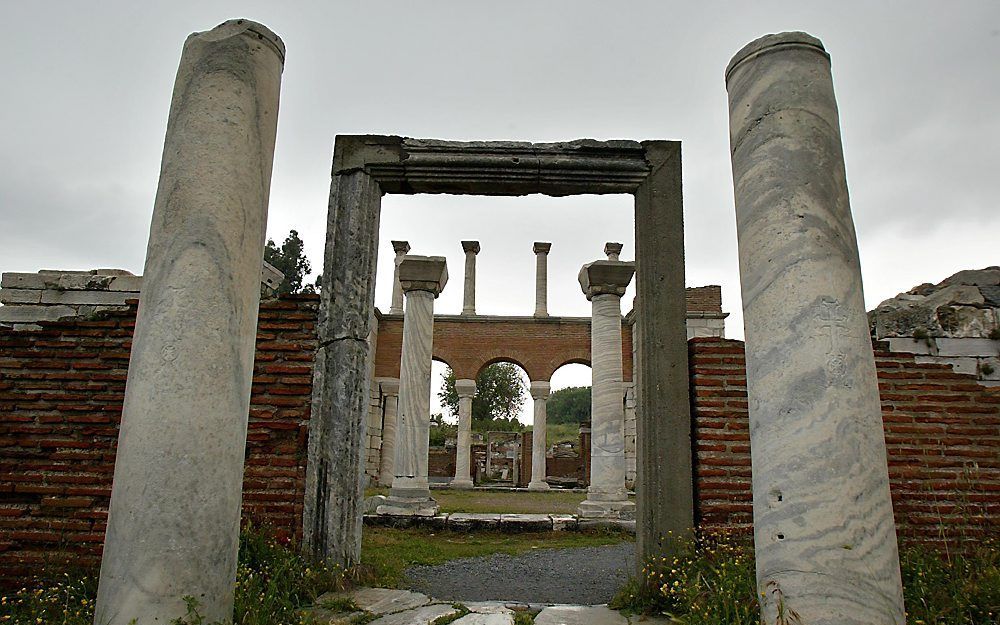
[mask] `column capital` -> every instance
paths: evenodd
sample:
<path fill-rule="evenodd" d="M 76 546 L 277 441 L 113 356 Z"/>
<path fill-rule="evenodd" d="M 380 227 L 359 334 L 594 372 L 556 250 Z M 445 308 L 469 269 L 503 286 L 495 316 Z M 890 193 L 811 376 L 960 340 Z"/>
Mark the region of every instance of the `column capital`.
<path fill-rule="evenodd" d="M 478 254 L 481 249 L 479 241 L 461 241 L 462 246 L 464 251 L 468 253 Z"/>
<path fill-rule="evenodd" d="M 551 242 L 533 242 L 533 249 L 534 253 L 539 254 L 539 253 L 546 254 L 550 252 L 551 246 Z"/>
<path fill-rule="evenodd" d="M 394 240 L 390 242 L 396 254 L 406 254 L 410 251 L 411 247 L 408 241 L 402 240 Z"/>
<path fill-rule="evenodd" d="M 379 383 L 381 394 L 389 396 L 398 396 L 399 390 L 399 378 L 377 378 L 377 382 Z"/>
<path fill-rule="evenodd" d="M 455 388 L 459 397 L 473 397 L 476 392 L 476 381 L 469 379 L 455 379 Z"/>
<path fill-rule="evenodd" d="M 531 395 L 533 399 L 547 399 L 550 393 L 551 385 L 549 381 L 531 381 L 529 388 Z"/>
<path fill-rule="evenodd" d="M 585 295 L 589 301 L 596 295 L 611 294 L 619 296 L 623 296 L 635 272 L 635 262 L 600 260 L 585 264 L 579 273 L 578 280 Z"/>
<path fill-rule="evenodd" d="M 401 286 L 404 292 L 415 291 L 427 291 L 432 293 L 436 298 L 447 284 L 448 276 L 445 256 L 429 256 L 405 255 L 400 263 L 399 268 L 399 278 Z"/>
<path fill-rule="evenodd" d="M 619 242 L 607 242 L 604 248 L 604 252 L 607 256 L 609 261 L 619 261 L 619 256 L 623 248 L 623 244 Z"/>

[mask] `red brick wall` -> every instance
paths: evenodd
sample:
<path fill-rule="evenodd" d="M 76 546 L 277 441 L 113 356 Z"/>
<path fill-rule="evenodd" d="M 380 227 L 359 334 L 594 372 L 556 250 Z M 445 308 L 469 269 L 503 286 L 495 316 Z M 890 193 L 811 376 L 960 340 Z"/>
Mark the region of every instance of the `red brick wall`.
<path fill-rule="evenodd" d="M 43 323 L 42 331 L 18 332 L 0 328 L 0 585 L 11 586 L 40 569 L 39 564 L 50 560 L 86 566 L 98 563 L 101 553 L 135 313 L 135 308 L 110 315 L 101 320 Z M 311 296 L 264 302 L 260 312 L 244 485 L 244 517 L 271 524 L 282 533 L 300 536 L 306 455 L 306 426 L 309 414 L 317 300 Z"/>
<path fill-rule="evenodd" d="M 47 560 L 94 564 L 100 556 L 135 308 L 100 320 L 43 323 L 43 331 L 23 332 L 0 328 L 0 585 L 18 584 Z M 907 539 L 937 540 L 941 526 L 957 536 L 997 531 L 1000 526 L 1000 389 L 989 390 L 944 366 L 916 364 L 911 356 L 878 352 L 877 359 L 890 464 L 891 482 L 900 536 Z M 262 303 L 247 449 L 243 516 L 261 520 L 290 535 L 300 536 L 317 300 L 304 296 Z M 719 339 L 695 339 L 689 342 L 697 456 L 698 515 L 703 524 L 748 528 L 751 522 L 750 469 L 743 343 Z"/>
<path fill-rule="evenodd" d="M 889 463 L 890 482 L 898 533 L 902 540 L 939 541 L 946 537 L 954 540 L 1000 532 L 1000 388 L 991 389 L 977 384 L 972 375 L 956 374 L 947 365 L 915 363 L 914 356 L 878 350 L 876 358 Z M 743 342 L 719 339 L 693 339 L 689 345 L 695 431 L 698 517 L 703 525 L 727 525 L 749 529 L 752 523 L 749 438 Z"/>

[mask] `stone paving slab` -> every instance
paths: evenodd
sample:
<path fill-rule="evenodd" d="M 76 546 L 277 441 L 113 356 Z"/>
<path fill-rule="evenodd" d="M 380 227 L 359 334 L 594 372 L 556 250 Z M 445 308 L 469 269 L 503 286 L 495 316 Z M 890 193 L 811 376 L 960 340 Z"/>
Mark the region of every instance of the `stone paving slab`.
<path fill-rule="evenodd" d="M 333 592 L 322 595 L 316 601 L 317 605 L 321 606 L 326 602 L 333 600 L 349 599 L 362 610 L 378 615 L 383 615 L 424 606 L 432 601 L 429 597 L 421 593 L 405 590 L 377 588 L 360 588 L 345 592 Z"/>
<path fill-rule="evenodd" d="M 433 604 L 383 616 L 371 622 L 371 625 L 429 625 L 439 618 L 447 616 L 452 616 L 460 612 L 449 604 Z"/>
<path fill-rule="evenodd" d="M 553 606 L 543 609 L 535 618 L 534 625 L 629 625 L 628 619 L 617 612 L 610 609 L 606 606 Z"/>
<path fill-rule="evenodd" d="M 513 613 L 507 614 L 488 614 L 470 613 L 454 621 L 451 625 L 513 625 L 514 621 Z"/>

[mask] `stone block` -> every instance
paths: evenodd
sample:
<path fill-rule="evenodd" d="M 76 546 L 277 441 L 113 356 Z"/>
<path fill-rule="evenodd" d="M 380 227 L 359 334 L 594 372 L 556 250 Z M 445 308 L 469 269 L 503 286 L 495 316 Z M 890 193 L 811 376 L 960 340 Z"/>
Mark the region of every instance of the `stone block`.
<path fill-rule="evenodd" d="M 381 588 L 359 588 L 351 591 L 335 593 L 327 593 L 319 597 L 316 603 L 321 606 L 324 601 L 329 601 L 341 599 L 349 599 L 362 610 L 378 615 L 384 615 L 412 609 L 427 605 L 431 601 L 429 597 L 421 593 L 405 590 Z"/>
<path fill-rule="evenodd" d="M 555 514 L 553 515 L 549 515 L 552 523 L 552 529 L 555 531 L 564 531 L 577 529 L 578 525 L 578 518 L 576 515 L 560 514 Z"/>
<path fill-rule="evenodd" d="M 453 621 L 453 625 L 514 625 L 514 615 L 509 609 L 507 613 L 471 613 Z"/>
<path fill-rule="evenodd" d="M 458 531 L 481 530 L 496 530 L 500 528 L 501 514 L 463 513 L 453 513 L 448 516 L 447 528 Z"/>
<path fill-rule="evenodd" d="M 936 338 L 937 348 L 937 355 L 942 356 L 950 356 L 991 357 L 1000 355 L 1000 341 L 991 340 L 987 338 Z"/>
<path fill-rule="evenodd" d="M 500 527 L 502 532 L 520 532 L 551 531 L 553 528 L 552 518 L 548 515 L 544 514 L 500 514 Z"/>
<path fill-rule="evenodd" d="M 552 606 L 544 608 L 535 618 L 534 625 L 628 625 L 629 621 L 625 616 L 603 605 L 601 606 Z"/>
<path fill-rule="evenodd" d="M 40 291 L 42 304 L 89 305 L 125 305 L 127 299 L 138 299 L 138 293 L 80 290 L 47 290 Z"/>
<path fill-rule="evenodd" d="M 371 622 L 371 625 L 429 625 L 440 619 L 458 614 L 458 610 L 450 605 L 442 604 L 433 604 L 413 609 L 386 615 Z"/>
<path fill-rule="evenodd" d="M 42 291 L 39 290 L 27 289 L 1 288 L 0 291 L 0 304 L 37 304 L 41 302 Z"/>
<path fill-rule="evenodd" d="M 890 351 L 900 353 L 908 353 L 928 355 L 934 355 L 936 352 L 936 347 L 934 339 L 917 339 L 910 337 L 892 337 L 884 340 L 888 342 Z"/>
<path fill-rule="evenodd" d="M 19 305 L 17 306 L 0 306 L 0 322 L 11 323 L 30 323 L 42 321 L 54 321 L 75 316 L 78 314 L 76 309 L 63 305 Z"/>

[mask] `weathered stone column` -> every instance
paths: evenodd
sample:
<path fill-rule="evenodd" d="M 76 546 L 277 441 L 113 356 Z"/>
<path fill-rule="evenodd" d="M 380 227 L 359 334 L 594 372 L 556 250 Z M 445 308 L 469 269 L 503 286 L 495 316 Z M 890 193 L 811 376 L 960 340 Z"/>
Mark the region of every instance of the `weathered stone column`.
<path fill-rule="evenodd" d="M 464 299 L 462 315 L 476 315 L 476 296 L 476 257 L 480 250 L 480 243 L 477 241 L 462 241 L 462 245 L 465 255 Z"/>
<path fill-rule="evenodd" d="M 547 307 L 547 256 L 551 248 L 551 242 L 535 242 L 533 245 L 533 250 L 536 255 L 536 304 L 534 316 L 539 317 L 544 317 L 548 316 Z"/>
<path fill-rule="evenodd" d="M 396 444 L 397 416 L 399 385 L 399 380 L 394 378 L 384 378 L 379 381 L 381 393 L 385 396 L 382 430 L 382 441 L 379 474 L 379 484 L 383 486 L 390 486 L 394 477 L 395 452 Z"/>
<path fill-rule="evenodd" d="M 473 488 L 474 484 L 471 478 L 471 457 L 472 402 L 476 391 L 476 381 L 469 379 L 457 379 L 454 384 L 459 398 L 459 407 L 456 456 L 456 474 L 450 484 L 452 488 L 460 488 L 464 489 Z"/>
<path fill-rule="evenodd" d="M 620 254 L 623 248 L 623 244 L 619 242 L 607 242 L 604 248 L 604 252 L 607 256 L 607 260 L 612 261 L 619 261 Z"/>
<path fill-rule="evenodd" d="M 395 253 L 392 298 L 389 314 L 403 314 L 403 292 L 400 285 L 399 274 L 399 265 L 405 255 L 410 251 L 411 247 L 407 241 L 397 241 L 391 241 Z"/>
<path fill-rule="evenodd" d="M 127 381 L 97 602 L 95 622 L 105 625 L 168 623 L 186 615 L 184 596 L 195 597 L 205 622 L 232 620 L 246 434 L 253 366 L 263 250 L 284 49 L 281 39 L 264 26 L 247 20 L 231 20 L 207 32 L 191 34 L 184 45 L 171 102 Z"/>
<path fill-rule="evenodd" d="M 620 301 L 635 271 L 635 263 L 616 261 L 595 261 L 584 266 L 579 275 L 579 281 L 584 293 L 592 303 L 591 339 L 592 343 L 592 408 L 591 479 L 587 499 L 580 506 L 580 515 L 587 517 L 634 517 L 635 504 L 629 501 L 625 487 L 626 467 L 624 451 L 624 424 L 622 356 L 622 321 Z"/>
<path fill-rule="evenodd" d="M 546 480 L 546 416 L 546 403 L 550 393 L 550 381 L 530 381 L 530 392 L 534 402 L 534 409 L 532 429 L 532 452 L 531 479 L 527 487 L 530 490 L 546 490 L 550 488 Z"/>
<path fill-rule="evenodd" d="M 784 33 L 760 38 L 738 51 L 726 71 L 744 314 L 752 459 L 754 524 L 758 586 L 762 593 L 762 622 L 775 622 L 780 608 L 811 625 L 904 624 L 903 602 L 877 379 L 865 311 L 855 231 L 850 210 L 838 116 L 828 56 L 820 41 L 804 33 Z"/>
<path fill-rule="evenodd" d="M 430 496 L 428 481 L 428 464 L 434 300 L 444 288 L 448 278 L 445 258 L 407 255 L 399 265 L 400 282 L 406 298 L 401 355 L 399 405 L 394 472 L 391 491 L 386 503 L 377 508 L 377 513 L 433 516 L 440 508 Z"/>

